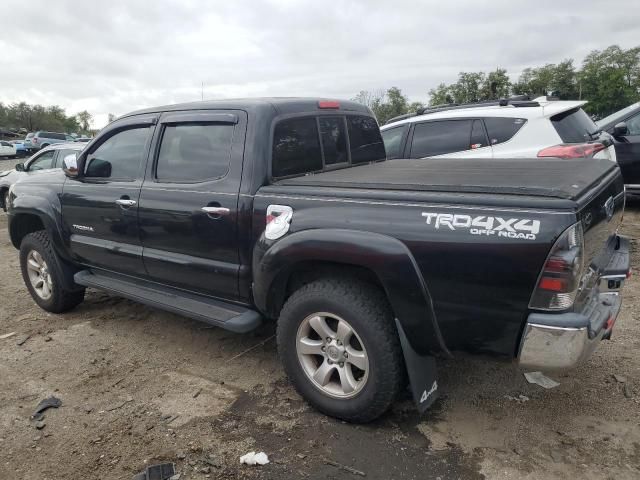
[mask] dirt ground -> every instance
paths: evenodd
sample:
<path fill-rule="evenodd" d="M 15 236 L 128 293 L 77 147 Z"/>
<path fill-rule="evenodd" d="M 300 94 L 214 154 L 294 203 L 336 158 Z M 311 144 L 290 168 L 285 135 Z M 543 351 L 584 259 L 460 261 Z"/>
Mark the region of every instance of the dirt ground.
<path fill-rule="evenodd" d="M 325 417 L 310 409 L 288 384 L 279 364 L 271 327 L 250 335 L 237 335 L 95 291 L 88 291 L 84 304 L 66 315 L 50 315 L 35 306 L 23 285 L 17 257 L 6 232 L 6 217 L 0 214 L 0 335 L 16 332 L 14 336 L 0 340 L 0 479 L 130 479 L 147 465 L 168 461 L 175 462 L 182 479 L 226 478 L 233 479 L 316 479 L 359 478 L 358 470 L 371 479 L 635 479 L 640 478 L 640 296 L 640 278 L 632 277 L 625 288 L 625 303 L 611 341 L 604 342 L 587 364 L 567 374 L 551 375 L 561 385 L 549 391 L 528 383 L 512 365 L 475 357 L 439 362 L 442 396 L 427 414 L 419 418 L 407 394 L 397 401 L 391 412 L 372 425 L 354 426 Z M 45 427 L 38 431 L 30 417 L 39 401 L 51 395 L 62 399 L 62 407 L 45 411 Z M 629 206 L 622 231 L 636 240 L 640 238 L 640 205 Z M 253 450 L 267 452 L 272 463 L 261 467 L 240 466 L 239 456 Z M 640 266 L 638 243 L 634 241 L 633 266 Z M 508 398 L 521 395 L 529 399 L 522 402 Z"/>

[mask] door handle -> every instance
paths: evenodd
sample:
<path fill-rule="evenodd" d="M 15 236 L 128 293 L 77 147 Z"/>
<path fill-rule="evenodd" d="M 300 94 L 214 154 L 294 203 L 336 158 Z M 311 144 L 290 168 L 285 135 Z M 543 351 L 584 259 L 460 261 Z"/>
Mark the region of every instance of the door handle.
<path fill-rule="evenodd" d="M 115 203 L 121 206 L 126 208 L 131 207 L 136 205 L 138 203 L 134 200 L 126 199 L 119 199 L 115 201 Z"/>
<path fill-rule="evenodd" d="M 227 215 L 230 213 L 230 209 L 225 207 L 206 206 L 201 208 L 202 211 L 210 215 L 219 216 L 223 215 Z"/>

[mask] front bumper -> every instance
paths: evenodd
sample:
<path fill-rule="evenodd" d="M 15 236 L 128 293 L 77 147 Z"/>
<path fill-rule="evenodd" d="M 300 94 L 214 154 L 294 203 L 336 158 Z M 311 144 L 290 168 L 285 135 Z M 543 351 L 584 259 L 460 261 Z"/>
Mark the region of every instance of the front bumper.
<path fill-rule="evenodd" d="M 629 240 L 620 236 L 620 246 L 612 258 L 608 266 L 601 275 L 598 284 L 597 291 L 581 312 L 553 313 L 530 313 L 522 338 L 518 359 L 519 366 L 526 369 L 549 370 L 564 370 L 573 368 L 589 358 L 601 340 L 609 338 L 621 307 L 621 291 L 629 272 Z"/>

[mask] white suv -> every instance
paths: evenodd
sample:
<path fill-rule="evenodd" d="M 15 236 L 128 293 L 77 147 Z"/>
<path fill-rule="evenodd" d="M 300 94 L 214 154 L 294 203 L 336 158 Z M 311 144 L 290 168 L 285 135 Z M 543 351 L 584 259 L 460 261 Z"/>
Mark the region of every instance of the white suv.
<path fill-rule="evenodd" d="M 441 156 L 454 157 L 491 157 L 516 158 L 520 157 L 607 158 L 616 162 L 616 154 L 610 135 L 601 131 L 581 107 L 588 102 L 548 100 L 546 96 L 531 100 L 513 99 L 479 103 L 428 108 L 416 113 L 394 118 L 381 127 L 382 134 L 388 158 L 420 158 Z"/>

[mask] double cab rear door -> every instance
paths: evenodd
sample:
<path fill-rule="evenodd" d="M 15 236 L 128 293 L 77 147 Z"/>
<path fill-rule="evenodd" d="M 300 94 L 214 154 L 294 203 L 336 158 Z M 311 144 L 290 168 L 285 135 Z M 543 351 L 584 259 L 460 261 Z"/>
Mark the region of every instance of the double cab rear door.
<path fill-rule="evenodd" d="M 62 197 L 62 218 L 69 235 L 70 247 L 74 260 L 90 267 L 143 278 L 198 293 L 232 299 L 238 297 L 239 250 L 237 237 L 238 199 L 242 171 L 247 115 L 244 111 L 204 110 L 183 112 L 178 111 L 128 117 L 115 122 L 89 147 L 84 165 L 84 176 L 79 179 L 66 179 Z"/>

